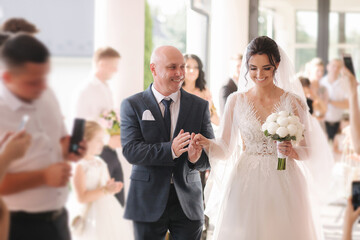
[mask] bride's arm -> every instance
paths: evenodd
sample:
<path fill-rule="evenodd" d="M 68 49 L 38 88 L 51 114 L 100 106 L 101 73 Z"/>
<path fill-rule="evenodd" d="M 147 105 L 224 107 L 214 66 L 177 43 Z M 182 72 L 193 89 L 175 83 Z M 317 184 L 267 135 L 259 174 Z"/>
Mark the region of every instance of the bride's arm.
<path fill-rule="evenodd" d="M 307 131 L 309 131 L 309 122 L 311 117 L 308 110 L 306 103 L 305 103 L 300 99 L 296 97 L 295 96 L 294 103 L 294 114 L 299 117 L 300 121 L 305 127 L 304 137 L 296 146 L 292 146 L 290 155 L 288 156 L 296 160 L 303 160 L 308 159 L 310 152 L 309 153 L 308 138 L 309 136 Z"/>
<path fill-rule="evenodd" d="M 208 156 L 212 158 L 223 159 L 227 159 L 231 154 L 237 143 L 238 130 L 236 128 L 234 121 L 234 112 L 237 100 L 239 93 L 235 93 L 230 95 L 226 103 L 224 115 L 222 116 L 221 125 L 218 131 L 219 131 L 218 138 L 216 139 L 208 139 L 201 135 L 202 134 L 197 134 L 194 140 L 196 144 L 201 145 L 208 155 Z"/>

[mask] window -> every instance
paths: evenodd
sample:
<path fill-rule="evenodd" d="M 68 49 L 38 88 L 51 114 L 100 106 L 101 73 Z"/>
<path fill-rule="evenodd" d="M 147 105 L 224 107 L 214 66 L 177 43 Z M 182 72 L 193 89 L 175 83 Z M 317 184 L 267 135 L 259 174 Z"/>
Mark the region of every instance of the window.
<path fill-rule="evenodd" d="M 317 33 L 318 29 L 318 13 L 315 11 L 296 11 L 296 28 L 295 59 L 295 67 L 296 71 L 301 71 L 305 65 L 305 63 L 309 61 L 316 56 Z"/>

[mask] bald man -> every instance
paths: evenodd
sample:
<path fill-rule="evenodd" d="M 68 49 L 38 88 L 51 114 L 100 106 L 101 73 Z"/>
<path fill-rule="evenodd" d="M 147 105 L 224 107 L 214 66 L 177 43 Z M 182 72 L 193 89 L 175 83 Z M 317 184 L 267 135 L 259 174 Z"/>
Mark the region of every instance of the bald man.
<path fill-rule="evenodd" d="M 200 98 L 190 94 L 181 89 L 185 74 L 184 69 L 185 65 L 183 56 L 179 50 L 171 46 L 163 46 L 154 50 L 151 58 L 150 67 L 154 81 L 147 90 L 134 95 L 124 100 L 121 106 L 121 137 L 123 148 L 123 153 L 127 160 L 133 165 L 131 177 L 131 182 L 125 212 L 125 218 L 133 220 L 135 239 L 140 240 L 156 240 L 164 239 L 167 231 L 169 230 L 174 239 L 194 240 L 200 239 L 204 220 L 202 190 L 199 171 L 204 171 L 210 167 L 207 155 L 200 147 L 194 144 L 192 140 L 196 133 L 200 133 L 210 138 L 215 138 L 211 126 L 208 102 Z"/>

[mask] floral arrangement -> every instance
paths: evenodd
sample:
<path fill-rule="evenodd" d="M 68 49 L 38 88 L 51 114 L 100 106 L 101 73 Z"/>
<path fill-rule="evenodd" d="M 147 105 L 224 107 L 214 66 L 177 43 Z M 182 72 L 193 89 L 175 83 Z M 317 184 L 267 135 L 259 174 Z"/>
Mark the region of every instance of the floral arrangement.
<path fill-rule="evenodd" d="M 113 110 L 109 110 L 111 111 L 106 111 L 101 114 L 100 117 L 100 123 L 106 130 L 110 136 L 119 135 L 120 135 L 120 117 L 118 112 Z"/>
<path fill-rule="evenodd" d="M 273 141 L 274 139 L 279 145 L 279 142 L 286 141 L 294 141 L 299 142 L 303 139 L 304 127 L 300 121 L 299 117 L 292 114 L 286 111 L 281 111 L 277 113 L 273 113 L 268 116 L 265 122 L 262 126 L 262 130 L 266 137 L 270 137 Z M 286 170 L 286 156 L 282 154 L 278 150 L 278 165 L 277 170 Z"/>

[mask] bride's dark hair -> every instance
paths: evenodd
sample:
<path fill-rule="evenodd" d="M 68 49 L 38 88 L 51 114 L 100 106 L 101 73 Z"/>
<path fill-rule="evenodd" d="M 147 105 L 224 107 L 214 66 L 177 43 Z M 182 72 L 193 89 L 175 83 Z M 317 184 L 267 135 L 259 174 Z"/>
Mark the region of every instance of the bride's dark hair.
<path fill-rule="evenodd" d="M 261 36 L 252 40 L 249 44 L 247 48 L 246 57 L 246 68 L 247 70 L 245 74 L 245 78 L 247 77 L 246 76 L 249 71 L 249 59 L 254 55 L 258 54 L 260 55 L 265 54 L 267 55 L 271 65 L 275 67 L 274 74 L 276 69 L 276 64 L 280 62 L 280 52 L 277 43 L 272 39 L 266 36 Z"/>

